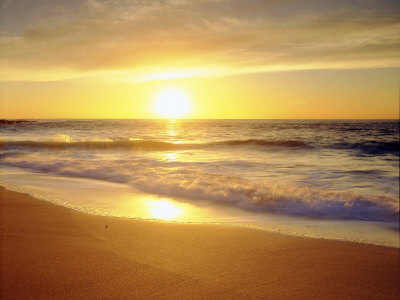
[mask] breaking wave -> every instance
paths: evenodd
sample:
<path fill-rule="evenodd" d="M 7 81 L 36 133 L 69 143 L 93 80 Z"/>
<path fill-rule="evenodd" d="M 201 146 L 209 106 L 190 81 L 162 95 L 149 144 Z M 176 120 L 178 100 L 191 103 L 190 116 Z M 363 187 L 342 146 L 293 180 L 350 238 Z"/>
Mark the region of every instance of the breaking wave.
<path fill-rule="evenodd" d="M 61 161 L 51 163 L 43 160 L 21 159 L 15 160 L 4 160 L 3 165 L 28 169 L 34 171 L 66 176 L 96 179 L 129 184 L 144 192 L 165 196 L 172 196 L 196 202 L 210 201 L 233 206 L 249 211 L 262 212 L 299 216 L 307 216 L 317 218 L 366 220 L 371 221 L 394 221 L 399 220 L 399 211 L 398 198 L 393 196 L 375 196 L 352 192 L 340 192 L 319 188 L 268 184 L 264 181 L 251 180 L 236 176 L 223 175 L 205 171 L 198 168 L 194 165 L 190 167 L 162 162 L 148 161 L 142 160 L 137 162 L 122 160 L 115 160 L 111 162 L 104 161 L 98 165 L 90 164 L 84 161 L 66 158 Z"/>
<path fill-rule="evenodd" d="M 182 143 L 154 140 L 147 140 L 131 138 L 129 139 L 110 139 L 74 141 L 67 135 L 61 134 L 56 136 L 53 140 L 41 141 L 26 140 L 14 141 L 0 140 L 0 149 L 8 150 L 29 149 L 59 150 L 68 149 L 97 150 L 102 150 L 121 149 L 135 151 L 166 151 L 215 148 L 229 148 L 250 147 L 262 150 L 265 149 L 277 149 L 275 148 L 298 150 L 303 150 L 319 148 L 330 149 L 339 149 L 348 150 L 357 155 L 368 156 L 392 154 L 391 155 L 399 156 L 399 149 L 400 145 L 398 141 L 371 141 L 355 143 L 334 143 L 330 144 L 326 143 L 319 145 L 315 143 L 311 144 L 302 141 L 294 140 L 272 140 L 260 139 L 230 140 L 202 143 Z"/>
<path fill-rule="evenodd" d="M 28 140 L 20 141 L 0 141 L 0 147 L 4 149 L 26 148 L 47 149 L 86 149 L 103 150 L 119 148 L 129 150 L 157 150 L 161 151 L 193 149 L 199 149 L 213 147 L 231 147 L 248 146 L 271 147 L 306 149 L 312 148 L 312 146 L 300 141 L 272 141 L 259 139 L 239 140 L 230 140 L 218 142 L 204 143 L 177 143 L 152 140 L 130 139 L 119 139 L 113 140 L 109 139 L 97 140 L 73 141 L 66 135 L 59 135 L 55 140 L 47 141 L 32 141 Z"/>

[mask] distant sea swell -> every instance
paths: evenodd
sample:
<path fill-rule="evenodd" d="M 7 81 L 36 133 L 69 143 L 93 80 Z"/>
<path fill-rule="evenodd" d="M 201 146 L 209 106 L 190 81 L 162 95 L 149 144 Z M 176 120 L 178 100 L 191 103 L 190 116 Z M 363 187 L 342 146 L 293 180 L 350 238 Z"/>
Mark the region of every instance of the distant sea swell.
<path fill-rule="evenodd" d="M 263 149 L 273 148 L 296 149 L 330 148 L 356 151 L 361 154 L 368 155 L 379 155 L 390 154 L 399 156 L 399 141 L 367 141 L 362 143 L 358 142 L 353 143 L 347 142 L 318 145 L 317 143 L 311 144 L 298 140 L 275 140 L 257 139 L 235 140 L 229 140 L 205 143 L 178 143 L 152 140 L 132 139 L 109 139 L 95 140 L 73 141 L 66 135 L 62 135 L 63 137 L 55 140 L 39 141 L 26 140 L 10 141 L 0 140 L 0 148 L 5 150 L 10 149 L 27 149 L 31 148 L 35 149 L 93 149 L 97 150 L 118 149 L 132 150 L 165 151 L 197 149 L 202 149 L 214 147 L 240 147 L 251 146 Z"/>
<path fill-rule="evenodd" d="M 10 148 L 31 148 L 54 149 L 68 149 L 72 148 L 81 149 L 101 149 L 120 148 L 130 150 L 174 150 L 197 149 L 222 146 L 244 146 L 248 145 L 268 147 L 301 148 L 313 148 L 306 143 L 299 141 L 271 141 L 259 139 L 237 140 L 231 140 L 207 143 L 176 143 L 152 140 L 128 139 L 109 139 L 97 140 L 71 141 L 69 137 L 64 135 L 67 141 L 47 140 L 49 141 L 33 141 L 29 140 L 17 141 L 0 141 L 0 147 L 5 149 Z"/>

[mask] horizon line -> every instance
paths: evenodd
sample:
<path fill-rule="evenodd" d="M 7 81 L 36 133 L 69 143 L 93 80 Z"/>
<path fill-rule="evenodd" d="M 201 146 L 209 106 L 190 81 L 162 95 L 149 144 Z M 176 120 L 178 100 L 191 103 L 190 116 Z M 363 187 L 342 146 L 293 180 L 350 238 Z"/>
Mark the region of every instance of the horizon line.
<path fill-rule="evenodd" d="M 244 120 L 400 120 L 400 118 L 31 118 L 0 118 L 0 120 L 186 120 Z"/>

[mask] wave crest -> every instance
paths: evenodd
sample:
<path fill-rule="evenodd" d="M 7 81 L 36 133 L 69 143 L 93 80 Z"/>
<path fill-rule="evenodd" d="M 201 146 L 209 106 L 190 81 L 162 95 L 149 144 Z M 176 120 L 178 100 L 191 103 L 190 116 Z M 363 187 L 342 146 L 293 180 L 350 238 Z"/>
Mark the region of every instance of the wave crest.
<path fill-rule="evenodd" d="M 153 140 L 129 139 L 119 139 L 113 140 L 109 139 L 97 140 L 73 141 L 68 135 L 60 134 L 54 140 L 46 141 L 34 141 L 30 140 L 16 141 L 0 141 L 0 147 L 5 149 L 16 148 L 29 148 L 52 149 L 107 149 L 120 148 L 130 150 L 174 150 L 197 149 L 216 147 L 229 147 L 252 146 L 257 146 L 265 148 L 272 147 L 306 149 L 313 147 L 301 141 L 294 141 L 290 140 L 286 141 L 273 141 L 260 139 L 238 140 L 230 140 L 218 142 L 206 143 L 179 143 Z"/>
<path fill-rule="evenodd" d="M 334 144 L 334 147 L 341 149 L 346 149 L 355 150 L 364 155 L 373 155 L 394 154 L 399 156 L 399 149 L 400 143 L 397 141 L 370 141 L 362 143 L 340 143 Z"/>
<path fill-rule="evenodd" d="M 284 141 L 275 141 L 259 139 L 250 139 L 246 140 L 231 140 L 220 142 L 214 143 L 217 145 L 219 144 L 232 146 L 249 145 L 253 145 L 271 147 L 278 147 L 299 148 L 313 148 L 312 146 L 308 144 L 301 141 L 290 140 Z"/>
<path fill-rule="evenodd" d="M 16 150 L 21 148 L 26 149 L 88 149 L 101 150 L 122 149 L 134 151 L 162 151 L 185 150 L 195 149 L 222 148 L 250 147 L 254 149 L 265 150 L 271 149 L 304 150 L 308 150 L 316 148 L 335 149 L 340 149 L 352 151 L 356 155 L 368 156 L 373 155 L 382 155 L 389 154 L 399 156 L 399 141 L 371 141 L 363 143 L 349 143 L 315 144 L 311 145 L 300 140 L 274 140 L 258 139 L 236 140 L 230 140 L 202 143 L 183 143 L 155 140 L 147 140 L 131 138 L 127 139 L 112 139 L 90 140 L 83 140 L 79 141 L 73 140 L 66 134 L 58 134 L 53 140 L 41 141 L 24 140 L 18 141 L 14 141 L 0 140 L 0 148 Z"/>

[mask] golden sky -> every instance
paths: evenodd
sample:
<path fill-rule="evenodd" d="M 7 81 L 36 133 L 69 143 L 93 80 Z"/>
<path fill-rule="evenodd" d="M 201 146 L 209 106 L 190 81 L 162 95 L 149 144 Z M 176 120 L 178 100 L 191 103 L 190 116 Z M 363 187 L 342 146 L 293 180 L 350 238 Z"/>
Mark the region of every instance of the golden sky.
<path fill-rule="evenodd" d="M 193 118 L 399 118 L 400 4 L 395 1 L 210 0 L 182 0 L 144 1 L 110 0 L 68 1 L 52 0 L 22 1 L 2 0 L 0 6 L 0 118 L 159 118 L 152 107 L 158 91 L 170 88 L 180 90 L 188 95 L 193 110 L 184 117 Z"/>

